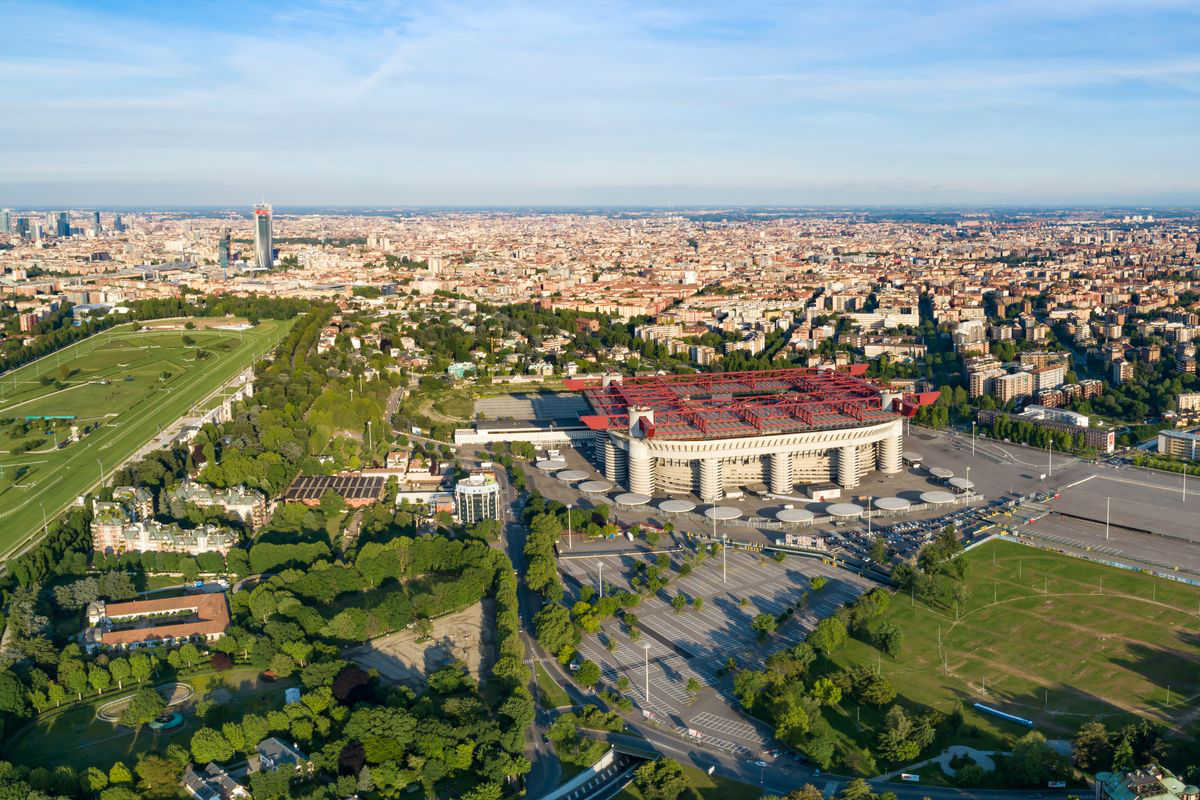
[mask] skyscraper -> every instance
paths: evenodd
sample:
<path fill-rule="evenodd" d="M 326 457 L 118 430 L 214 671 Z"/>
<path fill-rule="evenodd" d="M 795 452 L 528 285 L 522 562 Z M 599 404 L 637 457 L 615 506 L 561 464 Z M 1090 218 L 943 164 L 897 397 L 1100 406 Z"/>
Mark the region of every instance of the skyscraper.
<path fill-rule="evenodd" d="M 256 264 L 259 268 L 270 269 L 273 265 L 272 218 L 272 207 L 268 204 L 258 204 L 254 206 L 255 218 L 255 242 Z"/>
<path fill-rule="evenodd" d="M 116 214 L 114 218 L 114 230 L 119 233 L 123 232 L 125 231 L 125 227 L 120 214 Z"/>
<path fill-rule="evenodd" d="M 95 211 L 93 214 L 93 234 L 98 237 L 102 231 L 101 220 L 99 211 Z"/>
<path fill-rule="evenodd" d="M 12 233 L 12 209 L 6 208 L 0 211 L 0 233 Z"/>
<path fill-rule="evenodd" d="M 218 261 L 221 268 L 226 269 L 229 267 L 231 254 L 231 238 L 229 229 L 227 228 L 222 231 L 218 244 Z"/>
<path fill-rule="evenodd" d="M 18 234 L 24 238 L 28 238 L 30 234 L 30 223 L 28 217 L 19 217 L 16 222 L 16 230 Z"/>
<path fill-rule="evenodd" d="M 57 217 L 56 230 L 56 236 L 61 238 L 70 237 L 71 233 L 69 217 L 68 212 L 59 212 Z"/>

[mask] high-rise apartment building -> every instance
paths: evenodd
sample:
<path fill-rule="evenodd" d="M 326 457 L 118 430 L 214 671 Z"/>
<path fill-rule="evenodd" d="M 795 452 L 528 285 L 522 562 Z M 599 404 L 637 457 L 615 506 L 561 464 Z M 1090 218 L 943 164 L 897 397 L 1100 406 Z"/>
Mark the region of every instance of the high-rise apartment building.
<path fill-rule="evenodd" d="M 259 268 L 270 269 L 273 265 L 272 218 L 272 207 L 268 204 L 258 204 L 254 207 L 255 221 L 255 242 L 256 264 Z"/>
<path fill-rule="evenodd" d="M 1002 404 L 1009 401 L 1032 395 L 1034 388 L 1033 376 L 1027 372 L 1019 372 L 995 377 L 992 383 L 992 392 L 998 403 Z"/>

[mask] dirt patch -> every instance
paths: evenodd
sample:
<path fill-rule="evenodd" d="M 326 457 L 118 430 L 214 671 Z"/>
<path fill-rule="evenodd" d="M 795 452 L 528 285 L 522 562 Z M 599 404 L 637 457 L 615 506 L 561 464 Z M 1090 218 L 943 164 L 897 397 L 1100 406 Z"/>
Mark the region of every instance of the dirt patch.
<path fill-rule="evenodd" d="M 462 660 L 476 681 L 491 668 L 494 658 L 494 603 L 489 599 L 432 621 L 432 636 L 424 641 L 418 641 L 419 635 L 415 630 L 409 629 L 380 637 L 348 652 L 346 656 L 365 668 L 377 670 L 384 680 L 421 686 L 426 675 L 456 660 Z"/>

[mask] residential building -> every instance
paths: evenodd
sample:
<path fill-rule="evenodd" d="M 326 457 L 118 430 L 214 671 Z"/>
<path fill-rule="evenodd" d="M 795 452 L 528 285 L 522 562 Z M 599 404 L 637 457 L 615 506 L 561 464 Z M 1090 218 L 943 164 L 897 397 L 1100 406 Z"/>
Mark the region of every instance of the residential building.
<path fill-rule="evenodd" d="M 283 741 L 276 737 L 270 737 L 260 742 L 256 747 L 257 763 L 257 771 L 266 772 L 275 770 L 287 764 L 299 766 L 308 760 L 306 755 L 296 747 Z"/>
<path fill-rule="evenodd" d="M 1177 410 L 1181 413 L 1191 413 L 1200 412 L 1200 392 L 1186 392 L 1178 395 L 1177 400 Z"/>
<path fill-rule="evenodd" d="M 1056 388 L 1065 382 L 1066 368 L 1065 364 L 1056 364 L 1033 368 L 1031 373 L 1034 380 L 1034 391 L 1038 391 Z"/>
<path fill-rule="evenodd" d="M 265 524 L 268 517 L 268 505 L 266 496 L 260 491 L 241 486 L 220 490 L 189 480 L 184 480 L 166 494 L 170 503 L 190 503 L 202 508 L 217 507 L 230 514 L 238 517 L 251 528 L 256 528 Z"/>
<path fill-rule="evenodd" d="M 1009 401 L 1030 396 L 1033 392 L 1034 382 L 1032 374 L 1023 371 L 997 376 L 992 380 L 992 393 L 998 403 L 1003 404 Z"/>
<path fill-rule="evenodd" d="M 225 592 L 212 593 L 196 593 L 175 597 L 109 603 L 102 600 L 93 601 L 87 608 L 88 627 L 82 636 L 89 651 L 99 648 L 135 648 L 145 646 L 181 644 L 193 640 L 214 641 L 224 634 L 231 622 Z"/>
<path fill-rule="evenodd" d="M 196 800 L 238 800 L 251 798 L 249 791 L 230 776 L 225 770 L 214 763 L 209 763 L 202 771 L 196 771 L 192 765 L 188 766 L 182 775 L 181 784 L 187 793 Z"/>
<path fill-rule="evenodd" d="M 456 483 L 454 491 L 456 515 L 463 524 L 472 524 L 485 519 L 500 519 L 500 486 L 494 474 L 486 471 L 477 471 Z"/>
<path fill-rule="evenodd" d="M 1112 362 L 1110 372 L 1110 379 L 1113 384 L 1118 385 L 1125 383 L 1133 379 L 1134 373 L 1134 367 L 1132 362 L 1123 359 Z"/>

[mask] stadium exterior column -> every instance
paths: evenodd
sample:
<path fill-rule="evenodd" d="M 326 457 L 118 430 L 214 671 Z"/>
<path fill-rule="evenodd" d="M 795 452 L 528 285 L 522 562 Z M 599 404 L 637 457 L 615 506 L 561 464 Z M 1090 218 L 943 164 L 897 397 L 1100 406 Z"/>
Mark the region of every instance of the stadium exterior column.
<path fill-rule="evenodd" d="M 640 439 L 631 437 L 629 441 L 628 467 L 629 485 L 630 491 L 649 496 L 653 495 L 655 487 L 654 461 L 650 453 L 648 445 Z"/>
<path fill-rule="evenodd" d="M 623 483 L 625 479 L 625 469 L 626 463 L 625 452 L 613 442 L 611 436 L 604 442 L 604 472 L 606 478 L 614 483 Z"/>
<path fill-rule="evenodd" d="M 791 452 L 775 452 L 770 454 L 770 487 L 773 494 L 788 494 L 792 489 Z"/>
<path fill-rule="evenodd" d="M 878 442 L 878 467 L 881 472 L 887 474 L 894 474 L 902 471 L 903 445 L 902 430 Z"/>
<path fill-rule="evenodd" d="M 723 493 L 723 489 L 720 458 L 714 457 L 709 457 L 700 460 L 700 498 L 706 502 L 714 503 L 720 500 Z"/>
<path fill-rule="evenodd" d="M 856 445 L 846 445 L 839 448 L 838 461 L 838 482 L 843 488 L 850 489 L 858 486 L 858 453 Z"/>

